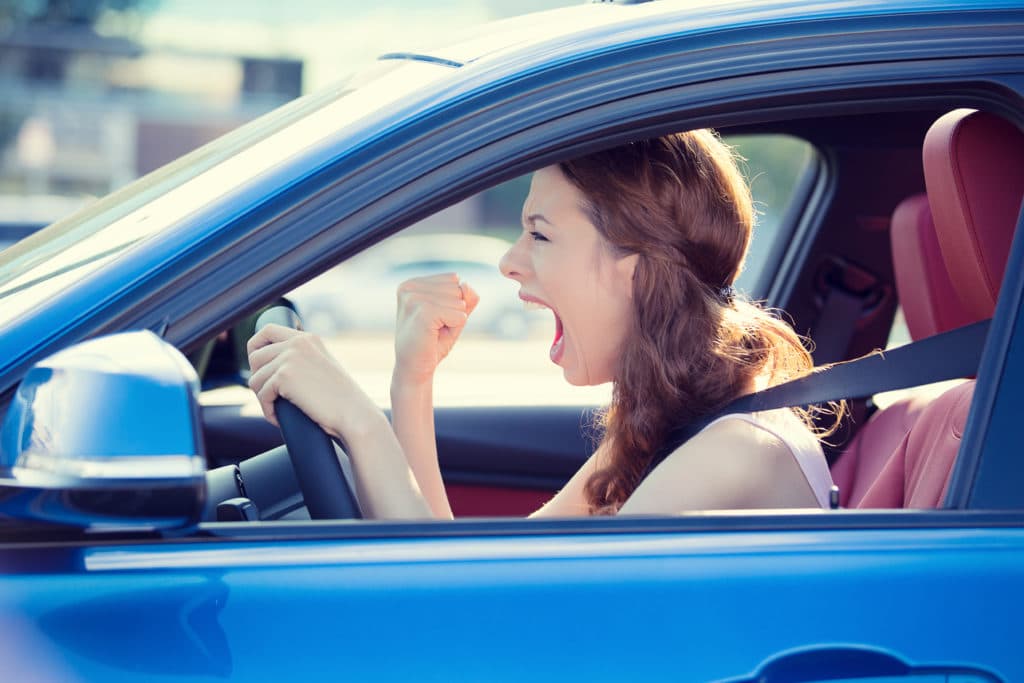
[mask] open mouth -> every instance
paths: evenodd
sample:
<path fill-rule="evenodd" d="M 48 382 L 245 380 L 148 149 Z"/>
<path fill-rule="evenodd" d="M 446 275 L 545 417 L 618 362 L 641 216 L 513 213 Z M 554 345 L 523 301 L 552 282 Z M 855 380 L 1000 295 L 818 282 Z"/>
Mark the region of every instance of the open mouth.
<path fill-rule="evenodd" d="M 537 310 L 544 309 L 551 310 L 555 321 L 555 335 L 549 353 L 551 359 L 554 363 L 558 364 L 561 359 L 564 352 L 564 330 L 562 321 L 558 314 L 549 306 L 545 303 L 535 298 L 520 294 L 520 298 L 524 301 L 524 307 L 528 310 Z"/>

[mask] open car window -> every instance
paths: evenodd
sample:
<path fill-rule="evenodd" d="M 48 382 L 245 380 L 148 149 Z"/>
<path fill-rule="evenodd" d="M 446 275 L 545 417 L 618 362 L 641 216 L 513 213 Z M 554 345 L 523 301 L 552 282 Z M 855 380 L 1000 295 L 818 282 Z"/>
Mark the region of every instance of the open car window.
<path fill-rule="evenodd" d="M 611 386 L 575 387 L 568 384 L 547 356 L 554 329 L 550 310 L 527 310 L 517 296 L 518 286 L 498 272 L 498 261 L 521 231 L 520 212 L 530 185 L 526 175 L 486 190 L 432 216 L 369 249 L 285 295 L 296 305 L 307 329 L 322 335 L 339 358 L 358 359 L 349 370 L 379 404 L 387 407 L 389 380 L 394 361 L 393 342 L 397 285 L 409 278 L 455 271 L 481 295 L 481 300 L 452 355 L 443 362 L 435 390 L 435 404 L 454 406 L 515 405 L 605 405 L 610 399 Z M 752 190 L 757 217 L 746 265 L 737 282 L 737 289 L 748 294 L 773 277 L 807 200 L 809 177 L 818 171 L 818 156 L 811 144 L 787 134 L 753 134 L 724 137 L 736 152 Z"/>

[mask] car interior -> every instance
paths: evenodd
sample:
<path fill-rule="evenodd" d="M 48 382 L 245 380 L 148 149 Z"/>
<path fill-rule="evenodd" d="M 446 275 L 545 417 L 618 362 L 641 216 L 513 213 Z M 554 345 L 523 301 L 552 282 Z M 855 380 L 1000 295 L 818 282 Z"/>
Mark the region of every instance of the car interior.
<path fill-rule="evenodd" d="M 992 317 L 1024 194 L 1024 132 L 992 112 L 942 108 L 789 120 L 720 130 L 724 134 L 784 133 L 810 142 L 820 161 L 800 186 L 801 198 L 783 221 L 799 249 L 777 249 L 765 271 L 771 275 L 757 294 L 785 312 L 797 331 L 813 340 L 815 365 L 853 359 L 886 347 L 899 314 L 914 341 Z M 456 517 L 524 516 L 544 503 L 584 461 L 594 443 L 592 408 L 568 406 L 441 407 L 435 411 L 439 457 Z M 829 440 L 826 450 L 842 508 L 937 508 L 943 505 L 974 390 L 974 379 L 966 376 L 958 382 L 915 388 L 887 401 L 851 400 L 843 430 Z M 204 402 L 202 409 L 210 500 L 206 520 L 307 519 L 302 496 L 279 432 L 250 407 L 230 402 Z M 249 323 L 210 343 L 203 353 L 204 386 L 237 378 Z"/>

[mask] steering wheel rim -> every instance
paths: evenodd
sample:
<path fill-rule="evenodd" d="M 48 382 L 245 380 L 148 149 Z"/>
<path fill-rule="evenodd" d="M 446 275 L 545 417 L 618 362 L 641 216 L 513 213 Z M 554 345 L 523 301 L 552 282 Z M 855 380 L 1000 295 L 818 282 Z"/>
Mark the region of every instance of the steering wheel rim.
<path fill-rule="evenodd" d="M 321 427 L 290 401 L 279 397 L 274 404 L 276 415 L 295 474 L 311 519 L 362 519 L 362 513 L 351 484 L 337 457 L 334 442 Z M 266 310 L 256 321 L 256 332 L 271 323 L 301 330 L 301 322 L 295 311 L 282 305 Z"/>

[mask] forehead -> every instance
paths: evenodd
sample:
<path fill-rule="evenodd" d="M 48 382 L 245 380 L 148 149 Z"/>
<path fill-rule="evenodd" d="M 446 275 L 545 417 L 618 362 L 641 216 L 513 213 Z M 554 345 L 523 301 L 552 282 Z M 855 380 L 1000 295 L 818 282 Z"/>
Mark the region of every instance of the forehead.
<path fill-rule="evenodd" d="M 534 214 L 541 214 L 552 222 L 557 222 L 557 218 L 568 219 L 581 213 L 584 197 L 578 188 L 569 181 L 557 166 L 549 166 L 538 170 L 532 176 L 529 194 L 524 204 L 523 211 L 524 217 Z"/>

